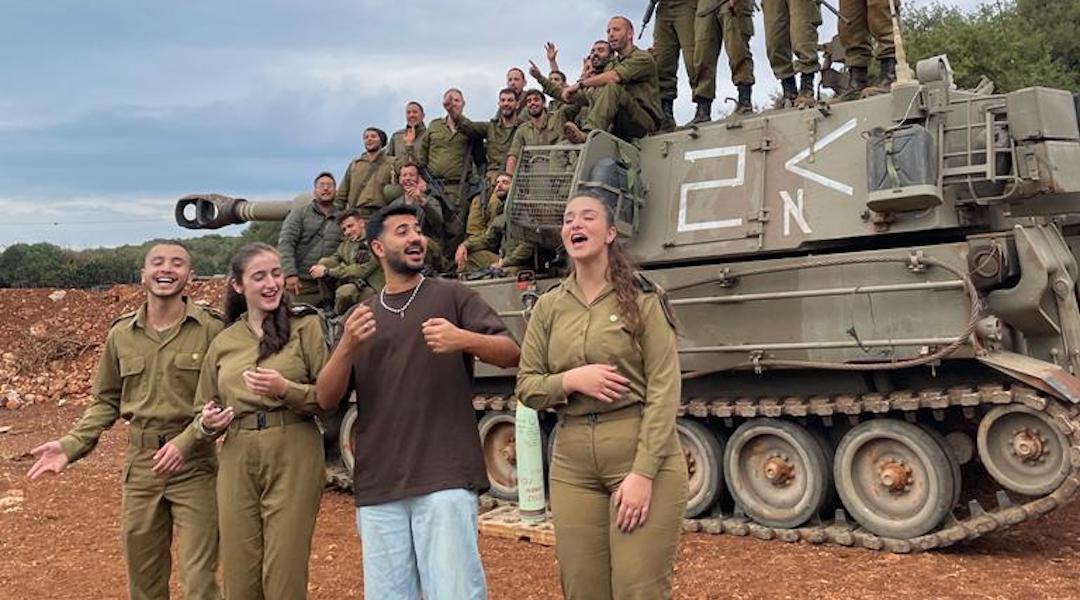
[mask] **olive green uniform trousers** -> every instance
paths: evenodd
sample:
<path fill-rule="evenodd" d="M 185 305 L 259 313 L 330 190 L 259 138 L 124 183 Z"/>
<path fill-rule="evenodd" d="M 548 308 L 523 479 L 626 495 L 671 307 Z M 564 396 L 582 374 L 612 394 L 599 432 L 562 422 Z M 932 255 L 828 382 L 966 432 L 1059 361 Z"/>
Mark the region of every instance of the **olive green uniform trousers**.
<path fill-rule="evenodd" d="M 230 426 L 221 449 L 218 488 L 221 557 L 225 596 L 229 600 L 289 600 L 306 598 L 310 547 L 325 479 L 322 437 L 313 419 L 302 420 L 289 410 L 251 414 Z M 265 415 L 263 430 L 258 428 L 258 415 Z"/>
<path fill-rule="evenodd" d="M 688 494 L 687 470 L 683 453 L 676 451 L 664 459 L 653 481 L 651 501 L 645 524 L 629 533 L 623 533 L 616 526 L 617 509 L 610 498 L 630 471 L 636 454 L 641 419 L 640 411 L 623 410 L 592 416 L 561 418 L 557 428 L 550 475 L 550 497 L 556 536 L 556 550 L 563 593 L 568 600 L 637 600 L 670 598 L 672 573 Z"/>
<path fill-rule="evenodd" d="M 750 40 L 753 35 L 754 30 L 750 0 L 731 0 L 711 16 L 695 18 L 694 58 L 693 62 L 696 79 L 694 90 L 694 100 L 715 100 L 716 88 L 717 63 L 721 46 L 726 50 L 733 84 L 754 84 L 753 60 L 750 48 Z M 699 8 L 705 6 L 710 0 L 699 0 L 698 4 Z"/>
<path fill-rule="evenodd" d="M 840 0 L 839 12 L 849 20 L 848 25 L 841 19 L 838 26 L 841 43 L 845 49 L 845 62 L 847 67 L 868 67 L 872 56 L 871 35 L 876 45 L 878 59 L 895 58 L 895 46 L 889 0 Z M 895 0 L 897 11 L 900 7 L 900 0 Z"/>
<path fill-rule="evenodd" d="M 176 526 L 179 559 L 178 566 L 185 598 L 192 600 L 220 599 L 215 575 L 218 557 L 217 502 L 215 492 L 215 461 L 210 445 L 188 458 L 181 470 L 165 478 L 152 472 L 153 457 L 164 440 L 170 439 L 180 431 L 160 432 L 131 428 L 129 435 L 129 443 L 124 464 L 121 523 L 123 547 L 128 569 L 129 595 L 132 600 L 158 600 L 169 597 L 169 585 L 173 531 Z"/>
<path fill-rule="evenodd" d="M 691 89 L 696 85 L 696 73 L 693 68 L 694 52 L 696 8 L 696 0 L 661 0 L 657 9 L 653 35 L 653 53 L 657 64 L 660 95 L 661 99 L 673 99 L 677 97 L 677 81 L 678 63 L 681 50 L 684 66 L 689 76 Z"/>
<path fill-rule="evenodd" d="M 586 122 L 586 130 L 598 129 L 608 131 L 617 137 L 626 140 L 636 139 L 654 132 L 660 127 L 652 115 L 620 84 L 608 84 L 597 88 L 593 92 Z"/>
<path fill-rule="evenodd" d="M 314 306 L 319 305 L 327 296 L 327 287 L 318 280 L 311 279 L 306 277 L 299 277 L 300 289 L 300 293 L 292 297 L 293 302 L 307 304 Z"/>
<path fill-rule="evenodd" d="M 371 287 L 367 285 L 359 286 L 353 283 L 347 283 L 338 286 L 335 291 L 335 298 L 334 309 L 336 314 L 342 315 L 352 306 L 375 295 L 376 291 Z"/>
<path fill-rule="evenodd" d="M 796 73 L 805 74 L 817 73 L 820 69 L 817 47 L 818 45 L 817 30 L 821 23 L 821 8 L 815 0 L 763 0 L 762 6 L 764 15 L 767 54 L 773 73 L 778 80 L 793 77 Z"/>

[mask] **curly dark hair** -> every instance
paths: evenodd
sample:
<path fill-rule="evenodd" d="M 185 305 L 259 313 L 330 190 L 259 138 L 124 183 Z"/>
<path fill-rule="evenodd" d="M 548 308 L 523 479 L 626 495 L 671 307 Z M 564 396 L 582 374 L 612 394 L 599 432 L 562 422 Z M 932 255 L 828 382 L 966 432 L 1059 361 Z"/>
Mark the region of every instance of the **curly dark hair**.
<path fill-rule="evenodd" d="M 248 308 L 243 294 L 237 292 L 232 284 L 241 282 L 244 269 L 255 256 L 265 253 L 280 254 L 273 246 L 260 242 L 253 242 L 245 245 L 239 249 L 230 262 L 229 276 L 226 283 L 225 304 L 226 321 L 233 324 Z M 263 334 L 259 346 L 257 360 L 260 361 L 280 351 L 288 341 L 291 333 L 290 313 L 290 300 L 286 294 L 276 309 L 265 316 L 262 325 Z"/>

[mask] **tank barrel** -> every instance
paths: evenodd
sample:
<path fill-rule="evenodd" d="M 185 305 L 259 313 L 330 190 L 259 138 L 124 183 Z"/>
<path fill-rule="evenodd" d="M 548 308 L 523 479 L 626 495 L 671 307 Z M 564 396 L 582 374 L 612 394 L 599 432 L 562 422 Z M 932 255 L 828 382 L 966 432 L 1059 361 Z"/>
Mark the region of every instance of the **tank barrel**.
<path fill-rule="evenodd" d="M 219 194 L 193 194 L 178 199 L 175 209 L 175 218 L 178 225 L 188 229 L 218 229 L 225 226 L 254 221 L 282 221 L 293 205 L 292 201 L 253 202 L 240 198 L 235 198 Z"/>

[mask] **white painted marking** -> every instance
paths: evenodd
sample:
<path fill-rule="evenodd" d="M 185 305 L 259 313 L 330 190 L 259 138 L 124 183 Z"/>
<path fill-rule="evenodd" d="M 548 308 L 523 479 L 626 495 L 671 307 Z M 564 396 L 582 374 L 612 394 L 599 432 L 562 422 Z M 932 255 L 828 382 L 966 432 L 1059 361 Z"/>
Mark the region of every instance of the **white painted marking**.
<path fill-rule="evenodd" d="M 796 165 L 810 156 L 811 148 L 807 147 L 785 163 L 785 169 L 791 172 L 847 195 L 852 196 L 854 191 L 852 186 L 829 178 L 805 168 Z M 856 127 L 858 118 L 852 118 L 841 126 L 815 142 L 812 151 L 815 153 L 819 152 L 831 143 L 835 141 Z"/>
<path fill-rule="evenodd" d="M 689 151 L 685 152 L 684 159 L 689 162 L 733 156 L 737 158 L 735 176 L 729 178 L 686 183 L 680 186 L 679 210 L 678 214 L 677 227 L 678 232 L 698 231 L 712 229 L 741 227 L 744 223 L 743 218 L 734 218 L 688 223 L 688 196 L 690 192 L 731 187 L 738 187 L 744 184 L 746 161 L 746 145 L 741 145 Z"/>
<path fill-rule="evenodd" d="M 801 188 L 797 188 L 796 199 L 793 201 L 790 194 L 785 190 L 780 191 L 779 193 L 783 202 L 783 235 L 786 237 L 790 235 L 791 226 L 791 220 L 794 219 L 796 224 L 804 234 L 808 234 L 812 233 L 811 229 L 806 220 L 804 214 L 804 190 Z"/>

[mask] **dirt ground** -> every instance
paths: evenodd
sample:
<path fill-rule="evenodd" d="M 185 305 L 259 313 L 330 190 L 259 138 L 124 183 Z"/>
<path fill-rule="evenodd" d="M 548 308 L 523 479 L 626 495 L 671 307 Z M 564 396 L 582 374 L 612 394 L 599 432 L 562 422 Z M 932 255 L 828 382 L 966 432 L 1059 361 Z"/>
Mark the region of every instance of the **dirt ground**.
<path fill-rule="evenodd" d="M 106 434 L 95 452 L 62 475 L 31 483 L 24 477 L 33 460 L 26 452 L 40 442 L 60 436 L 80 416 L 97 347 L 77 340 L 101 340 L 110 318 L 138 301 L 137 292 L 117 288 L 101 293 L 69 292 L 65 299 L 47 300 L 49 290 L 26 292 L 0 291 L 0 491 L 0 599 L 125 598 L 126 578 L 119 537 L 120 475 L 126 432 L 122 423 Z M 675 579 L 675 598 L 1080 598 L 1080 502 L 1042 518 L 984 538 L 932 553 L 904 556 L 831 546 L 766 542 L 748 538 L 687 533 L 680 546 Z M 350 496 L 328 489 L 323 500 L 311 557 L 310 598 L 362 598 L 360 559 Z M 481 536 L 481 546 L 491 599 L 560 598 L 557 567 L 552 548 Z M 205 299 L 213 299 L 216 288 L 198 291 Z"/>

